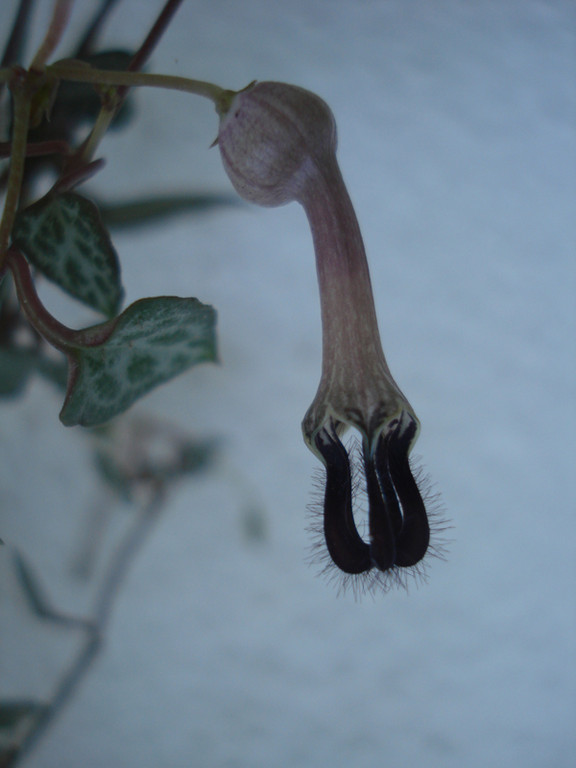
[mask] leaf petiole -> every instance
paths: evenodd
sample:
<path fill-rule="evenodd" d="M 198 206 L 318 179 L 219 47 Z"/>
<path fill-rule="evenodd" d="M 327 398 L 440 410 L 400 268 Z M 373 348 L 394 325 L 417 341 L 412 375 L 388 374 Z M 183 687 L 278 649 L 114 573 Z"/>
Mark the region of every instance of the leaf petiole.
<path fill-rule="evenodd" d="M 58 350 L 67 353 L 77 346 L 76 339 L 77 332 L 61 323 L 49 313 L 40 300 L 37 293 L 27 261 L 20 252 L 14 249 L 10 249 L 6 256 L 7 265 L 12 275 L 20 304 L 29 322 L 42 337 Z"/>

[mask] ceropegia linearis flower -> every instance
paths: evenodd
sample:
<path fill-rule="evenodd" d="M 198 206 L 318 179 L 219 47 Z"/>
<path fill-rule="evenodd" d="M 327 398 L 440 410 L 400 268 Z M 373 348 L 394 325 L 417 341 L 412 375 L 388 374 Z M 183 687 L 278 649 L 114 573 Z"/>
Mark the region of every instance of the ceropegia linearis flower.
<path fill-rule="evenodd" d="M 336 126 L 331 110 L 319 97 L 298 87 L 272 82 L 260 82 L 234 95 L 220 110 L 220 128 L 217 140 L 226 172 L 241 197 L 264 206 L 277 206 L 297 200 L 307 214 L 313 237 L 321 303 L 323 342 L 322 375 L 317 394 L 303 419 L 304 440 L 325 465 L 324 534 L 330 558 L 347 575 L 376 573 L 376 580 L 388 587 L 387 576 L 401 574 L 400 569 L 418 566 L 429 548 L 430 529 L 425 505 L 410 466 L 409 455 L 419 432 L 419 422 L 410 404 L 393 379 L 382 351 L 365 251 L 357 219 L 336 160 Z M 365 538 L 358 531 L 352 504 L 353 481 L 350 458 L 340 439 L 347 427 L 354 427 L 361 436 L 363 469 L 368 503 L 368 531 Z"/>

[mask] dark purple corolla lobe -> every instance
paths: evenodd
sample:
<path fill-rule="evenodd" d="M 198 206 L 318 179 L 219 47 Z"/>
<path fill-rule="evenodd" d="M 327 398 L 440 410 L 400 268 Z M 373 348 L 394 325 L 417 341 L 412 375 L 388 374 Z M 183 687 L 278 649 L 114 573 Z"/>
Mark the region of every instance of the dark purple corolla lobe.
<path fill-rule="evenodd" d="M 365 470 L 368 505 L 370 543 L 372 565 L 384 572 L 394 568 L 396 557 L 396 539 L 402 529 L 402 518 L 397 496 L 385 463 L 377 467 L 374 456 L 365 449 L 363 458 Z M 384 443 L 383 438 L 379 440 Z"/>
<path fill-rule="evenodd" d="M 345 574 L 359 574 L 368 571 L 372 566 L 369 545 L 363 541 L 357 530 L 352 507 L 352 481 L 349 457 L 344 447 L 336 435 L 327 429 L 323 429 L 315 436 L 316 446 L 326 467 L 326 481 L 324 499 L 324 534 L 328 551 L 332 560 Z"/>
<path fill-rule="evenodd" d="M 316 95 L 294 86 L 269 81 L 250 85 L 219 106 L 220 127 L 217 141 L 225 169 L 241 197 L 264 206 L 276 206 L 295 201 L 303 206 L 310 225 L 314 246 L 322 316 L 322 373 L 317 393 L 302 422 L 304 440 L 325 466 L 324 533 L 330 558 L 344 572 L 351 575 L 369 572 L 397 573 L 399 568 L 417 566 L 428 549 L 430 531 L 425 506 L 410 467 L 409 457 L 420 427 L 412 407 L 392 377 L 382 349 L 365 250 L 358 222 L 336 160 L 337 135 L 334 118 L 328 105 Z M 350 459 L 339 438 L 351 426 L 361 435 L 369 523 L 367 541 L 358 532 L 353 511 L 353 488 Z"/>
<path fill-rule="evenodd" d="M 397 533 L 395 565 L 399 567 L 411 567 L 420 562 L 427 552 L 430 540 L 430 529 L 425 504 L 411 469 L 408 457 L 411 441 L 417 429 L 416 424 L 411 424 L 403 433 L 398 429 L 390 437 L 386 451 L 380 451 L 380 445 L 376 453 L 376 461 L 381 477 L 386 471 L 386 467 L 396 494 L 402 514 L 402 524 Z"/>
<path fill-rule="evenodd" d="M 375 568 L 382 572 L 393 571 L 399 568 L 416 566 L 423 558 L 428 548 L 430 533 L 425 506 L 410 467 L 407 451 L 411 430 L 410 426 L 402 432 L 397 424 L 392 430 L 379 438 L 374 454 L 364 447 L 363 460 L 369 524 L 368 542 L 363 540 L 357 529 L 353 508 L 352 475 L 348 454 L 335 432 L 328 429 L 321 430 L 316 437 L 316 447 L 325 466 L 326 480 L 324 499 L 324 533 L 328 551 L 333 562 L 344 572 L 351 575 L 365 573 Z"/>

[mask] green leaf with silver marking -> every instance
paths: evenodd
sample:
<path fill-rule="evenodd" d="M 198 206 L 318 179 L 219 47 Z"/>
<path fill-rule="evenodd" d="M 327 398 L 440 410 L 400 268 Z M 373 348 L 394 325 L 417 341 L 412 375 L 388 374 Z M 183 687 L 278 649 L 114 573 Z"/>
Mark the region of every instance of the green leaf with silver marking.
<path fill-rule="evenodd" d="M 215 309 L 193 298 L 157 297 L 138 301 L 130 306 L 117 318 L 103 325 L 83 332 L 88 340 L 93 330 L 95 338 L 105 338 L 97 344 L 89 344 L 70 350 L 71 373 L 68 390 L 60 418 L 65 425 L 95 426 L 104 423 L 127 409 L 138 399 L 154 388 L 199 363 L 216 360 Z"/>
<path fill-rule="evenodd" d="M 123 294 L 118 258 L 97 206 L 91 201 L 73 192 L 50 193 L 18 214 L 13 231 L 13 242 L 37 269 L 68 293 L 107 317 L 115 316 L 120 306 Z"/>

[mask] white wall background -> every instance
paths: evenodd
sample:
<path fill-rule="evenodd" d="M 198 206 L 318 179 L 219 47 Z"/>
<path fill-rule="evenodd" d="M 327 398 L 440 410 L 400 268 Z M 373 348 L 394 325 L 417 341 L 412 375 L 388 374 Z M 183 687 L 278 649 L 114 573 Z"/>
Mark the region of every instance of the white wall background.
<path fill-rule="evenodd" d="M 340 130 L 340 162 L 365 235 L 385 351 L 394 374 L 423 422 L 418 449 L 454 526 L 448 560 L 430 562 L 429 584 L 356 602 L 319 578 L 307 564 L 306 512 L 315 460 L 302 443 L 299 423 L 314 395 L 320 371 L 320 325 L 312 246 L 304 215 L 295 205 L 273 211 L 242 206 L 116 237 L 129 301 L 150 294 L 194 295 L 218 308 L 222 365 L 195 370 L 146 399 L 140 409 L 168 417 L 193 432 L 223 438 L 222 460 L 211 474 L 180 486 L 121 594 L 105 650 L 77 698 L 28 762 L 29 767 L 258 768 L 373 766 L 569 768 L 576 750 L 574 443 L 575 220 L 576 12 L 569 0 L 419 0 L 235 2 L 187 0 L 154 56 L 153 69 L 241 88 L 254 78 L 285 80 L 315 90 L 332 106 Z M 37 381 L 21 403 L 0 405 L 0 536 L 26 552 L 63 608 L 82 606 L 82 590 L 69 579 L 69 566 L 97 491 L 81 434 L 58 425 L 58 397 Z M 93 187 L 119 198 L 152 189 L 230 191 L 216 150 L 207 150 L 218 128 L 211 104 L 179 93 L 138 92 L 139 120 L 129 133 L 111 136 L 101 148 L 109 163 Z M 5 695 L 48 693 L 73 643 L 30 620 L 11 581 L 6 546 L 2 558 L 0 686 Z M 106 43 L 136 44 L 146 32 L 161 2 L 124 0 L 112 18 Z M 248 540 L 244 531 L 247 504 L 261 509 L 267 535 L 261 543 Z M 81 315 L 67 303 L 60 315 L 73 324 Z M 73 27 L 92 4 L 78 1 Z M 0 13 L 6 28 L 11 2 Z"/>

